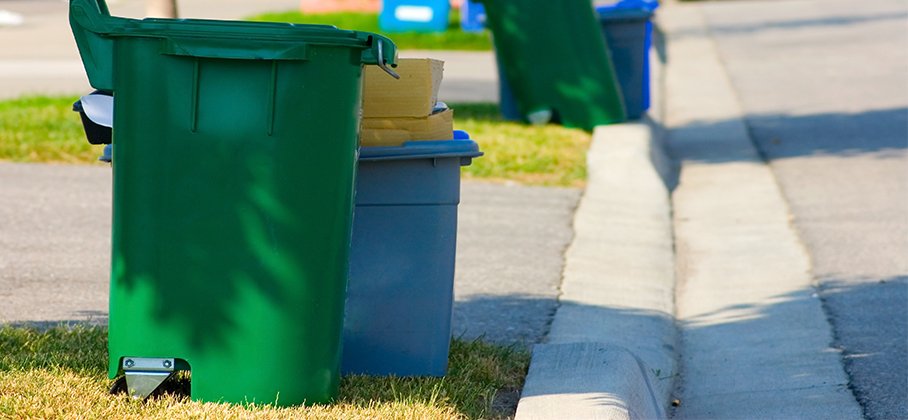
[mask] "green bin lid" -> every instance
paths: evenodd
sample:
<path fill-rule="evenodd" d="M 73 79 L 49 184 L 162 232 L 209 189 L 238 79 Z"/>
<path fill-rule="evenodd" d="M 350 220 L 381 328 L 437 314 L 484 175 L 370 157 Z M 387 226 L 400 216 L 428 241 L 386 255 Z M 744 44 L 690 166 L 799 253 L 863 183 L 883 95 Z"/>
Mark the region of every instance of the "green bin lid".
<path fill-rule="evenodd" d="M 70 0 L 70 24 L 89 78 L 95 88 L 111 90 L 113 46 L 114 39 L 118 37 L 134 37 L 157 38 L 162 40 L 162 53 L 166 54 L 216 58 L 279 60 L 307 60 L 310 46 L 336 46 L 362 49 L 362 63 L 380 65 L 393 76 L 398 77 L 387 66 L 396 66 L 397 53 L 395 45 L 390 39 L 374 33 L 339 29 L 329 25 L 322 25 L 192 19 L 165 19 L 157 18 L 135 19 L 110 16 L 105 0 Z"/>

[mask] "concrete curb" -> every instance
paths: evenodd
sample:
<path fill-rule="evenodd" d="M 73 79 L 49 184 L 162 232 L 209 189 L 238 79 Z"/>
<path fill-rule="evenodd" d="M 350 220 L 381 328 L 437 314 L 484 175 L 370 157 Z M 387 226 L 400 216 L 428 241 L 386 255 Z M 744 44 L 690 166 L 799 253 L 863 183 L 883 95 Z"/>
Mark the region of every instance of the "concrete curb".
<path fill-rule="evenodd" d="M 677 351 L 680 338 L 675 323 L 675 269 L 671 193 L 677 178 L 677 166 L 666 154 L 663 124 L 663 69 L 656 53 L 651 51 L 651 108 L 644 120 L 596 128 L 588 156 L 588 184 L 574 218 L 575 237 L 567 251 L 560 300 L 546 343 L 535 346 L 529 371 L 516 414 L 516 419 L 666 419 L 679 367 Z"/>
<path fill-rule="evenodd" d="M 641 121 L 596 128 L 588 157 L 589 176 L 587 187 L 574 218 L 575 237 L 566 253 L 560 306 L 556 313 L 546 343 L 535 346 L 529 371 L 516 414 L 517 419 L 603 418 L 612 419 L 665 418 L 678 366 L 676 351 L 679 338 L 674 321 L 674 297 L 675 275 L 670 187 L 673 183 L 674 164 L 665 154 L 661 126 L 649 117 Z M 654 66 L 653 116 L 661 116 L 660 68 Z"/>
<path fill-rule="evenodd" d="M 665 410 L 645 364 L 628 349 L 597 343 L 576 342 L 561 344 L 543 344 L 535 347 L 529 376 L 518 408 L 517 419 L 585 419 L 589 418 L 604 419 L 654 419 L 666 417 Z"/>

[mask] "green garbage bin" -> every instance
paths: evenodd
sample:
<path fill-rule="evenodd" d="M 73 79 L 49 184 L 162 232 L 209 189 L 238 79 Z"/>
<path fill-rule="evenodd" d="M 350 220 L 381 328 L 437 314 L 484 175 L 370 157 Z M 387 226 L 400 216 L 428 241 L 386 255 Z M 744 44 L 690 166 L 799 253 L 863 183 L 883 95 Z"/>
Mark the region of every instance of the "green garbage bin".
<path fill-rule="evenodd" d="M 191 398 L 204 401 L 275 403 L 282 406 L 329 401 L 338 391 L 342 324 L 349 257 L 363 64 L 392 65 L 396 59 L 395 45 L 386 38 L 370 33 L 341 30 L 330 26 L 200 20 L 128 19 L 110 16 L 104 0 L 71 0 L 70 23 L 92 87 L 114 91 L 112 265 L 109 328 L 109 377 L 124 373 L 131 393 L 146 395 L 175 370 L 191 370 Z"/>
<path fill-rule="evenodd" d="M 488 27 L 492 32 L 498 62 L 514 97 L 519 115 L 530 122 L 559 122 L 566 126 L 592 130 L 594 126 L 624 121 L 626 116 L 621 92 L 598 19 L 589 0 L 543 0 L 525 1 L 503 0 L 476 0 L 485 6 Z"/>

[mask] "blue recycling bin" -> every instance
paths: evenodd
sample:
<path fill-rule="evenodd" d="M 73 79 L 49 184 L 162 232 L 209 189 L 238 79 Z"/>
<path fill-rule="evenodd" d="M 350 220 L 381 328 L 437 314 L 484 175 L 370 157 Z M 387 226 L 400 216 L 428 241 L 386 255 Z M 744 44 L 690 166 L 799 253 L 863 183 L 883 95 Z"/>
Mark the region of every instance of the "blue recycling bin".
<path fill-rule="evenodd" d="M 460 15 L 461 23 L 461 27 L 464 31 L 471 32 L 478 32 L 484 30 L 486 18 L 484 6 L 482 4 L 474 2 L 470 0 L 464 0 L 461 5 Z"/>
<path fill-rule="evenodd" d="M 650 107 L 650 70 L 649 53 L 652 43 L 652 25 L 651 18 L 659 3 L 651 0 L 623 0 L 612 5 L 600 6 L 596 8 L 604 33 L 606 37 L 624 97 L 628 118 L 638 118 Z"/>
<path fill-rule="evenodd" d="M 382 7 L 379 17 L 379 26 L 383 31 L 392 32 L 442 32 L 447 29 L 450 6 L 449 0 L 382 0 Z"/>
<path fill-rule="evenodd" d="M 610 53 L 624 101 L 628 119 L 640 118 L 650 106 L 650 70 L 649 53 L 652 43 L 652 24 L 651 19 L 659 2 L 655 0 L 623 0 L 616 3 L 596 7 L 597 12 Z M 508 120 L 520 120 L 522 117 L 519 112 L 508 82 L 499 65 L 499 89 L 500 107 L 503 117 Z"/>
<path fill-rule="evenodd" d="M 450 342 L 457 225 L 457 209 L 460 198 L 460 168 L 483 154 L 465 132 L 455 131 L 455 139 L 443 141 L 412 141 L 396 147 L 362 147 L 360 152 L 343 339 L 342 373 L 349 374 L 412 376 L 442 376 L 446 372 Z"/>

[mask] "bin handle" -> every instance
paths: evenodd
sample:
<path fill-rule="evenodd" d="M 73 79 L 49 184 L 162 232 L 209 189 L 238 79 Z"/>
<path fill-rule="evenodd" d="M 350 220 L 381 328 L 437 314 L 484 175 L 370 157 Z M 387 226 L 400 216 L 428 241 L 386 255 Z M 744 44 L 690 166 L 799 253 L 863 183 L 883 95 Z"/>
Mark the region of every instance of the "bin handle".
<path fill-rule="evenodd" d="M 74 3 L 83 3 L 85 7 L 97 13 L 94 13 L 99 16 L 110 16 L 109 8 L 105 0 L 70 0 Z"/>
<path fill-rule="evenodd" d="M 377 65 L 389 75 L 396 79 L 400 79 L 400 75 L 395 72 L 390 68 L 386 64 L 383 52 L 383 43 L 381 39 L 377 39 Z"/>
<path fill-rule="evenodd" d="M 79 25 L 92 32 L 105 35 L 110 33 L 113 29 L 112 24 L 123 20 L 122 18 L 117 18 L 110 15 L 109 9 L 105 0 L 71 0 L 70 7 L 70 20 L 75 19 Z"/>
<path fill-rule="evenodd" d="M 110 16 L 110 14 L 108 6 L 105 0 L 96 0 L 95 2 L 99 11 L 102 16 Z"/>
<path fill-rule="evenodd" d="M 108 36 L 114 26 L 121 22 L 121 18 L 111 17 L 106 2 L 102 0 L 71 0 L 69 18 L 73 34 L 90 84 L 97 89 L 112 90 L 113 86 L 112 66 L 114 43 Z"/>

